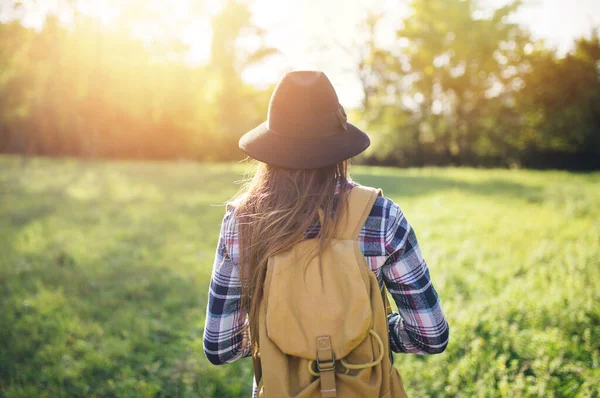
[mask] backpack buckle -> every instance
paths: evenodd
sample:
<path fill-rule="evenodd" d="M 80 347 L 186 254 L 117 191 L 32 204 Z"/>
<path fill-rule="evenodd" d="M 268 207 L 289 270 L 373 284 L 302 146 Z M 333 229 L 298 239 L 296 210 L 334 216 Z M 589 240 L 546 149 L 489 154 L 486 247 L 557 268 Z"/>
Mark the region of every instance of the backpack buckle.
<path fill-rule="evenodd" d="M 317 368 L 319 372 L 324 371 L 329 371 L 334 370 L 336 366 L 335 362 L 336 362 L 335 354 L 333 352 L 331 361 L 321 362 L 320 361 L 318 355 L 316 360 Z"/>

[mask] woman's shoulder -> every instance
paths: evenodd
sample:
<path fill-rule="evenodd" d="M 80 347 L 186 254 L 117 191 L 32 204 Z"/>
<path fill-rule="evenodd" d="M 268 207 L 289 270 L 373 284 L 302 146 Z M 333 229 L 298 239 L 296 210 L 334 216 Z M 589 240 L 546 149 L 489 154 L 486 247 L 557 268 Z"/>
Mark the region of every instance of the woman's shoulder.
<path fill-rule="evenodd" d="M 225 203 L 225 208 L 224 221 L 227 221 L 227 226 L 231 228 L 235 228 L 236 210 L 244 198 L 239 196 L 226 202 Z"/>
<path fill-rule="evenodd" d="M 227 213 L 232 212 L 233 214 L 233 212 L 238 205 L 240 204 L 243 199 L 243 197 L 239 197 L 239 196 L 230 200 L 225 203 Z"/>
<path fill-rule="evenodd" d="M 400 210 L 399 205 L 389 198 L 383 195 L 377 197 L 375 201 L 372 209 L 370 215 L 375 216 L 386 218 L 394 217 Z"/>
<path fill-rule="evenodd" d="M 364 233 L 373 234 L 374 229 L 380 231 L 380 233 L 385 234 L 389 233 L 391 229 L 394 229 L 398 222 L 404 218 L 404 215 L 399 205 L 392 199 L 384 195 L 384 193 L 378 188 L 361 185 L 371 189 L 379 189 L 381 194 L 376 199 L 370 211 L 370 213 L 363 228 L 369 230 Z"/>
<path fill-rule="evenodd" d="M 397 216 L 401 211 L 399 205 L 390 198 L 385 196 L 383 191 L 379 188 L 365 185 L 352 181 L 349 181 L 348 186 L 349 189 L 359 186 L 370 189 L 379 190 L 380 192 L 375 201 L 371 210 L 369 217 L 382 218 L 393 218 Z"/>
<path fill-rule="evenodd" d="M 404 222 L 404 216 L 398 204 L 393 200 L 383 195 L 379 195 L 376 199 L 365 222 L 359 235 L 361 242 L 361 248 L 365 256 L 387 256 L 394 250 L 391 246 L 395 238 Z"/>

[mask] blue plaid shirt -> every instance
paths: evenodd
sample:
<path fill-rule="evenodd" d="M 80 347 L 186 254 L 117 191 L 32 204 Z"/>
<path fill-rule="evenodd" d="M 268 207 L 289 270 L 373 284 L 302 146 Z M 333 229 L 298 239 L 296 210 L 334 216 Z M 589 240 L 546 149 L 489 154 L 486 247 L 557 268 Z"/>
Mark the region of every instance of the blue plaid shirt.
<path fill-rule="evenodd" d="M 438 295 L 431 280 L 427 265 L 421 253 L 415 233 L 397 204 L 385 197 L 378 197 L 359 235 L 361 250 L 380 284 L 384 283 L 397 304 L 398 312 L 388 316 L 390 349 L 396 353 L 434 354 L 443 352 L 448 344 L 449 328 L 441 307 Z M 241 287 L 238 262 L 239 258 L 238 231 L 235 219 L 235 208 L 230 208 L 223 218 L 209 290 L 207 314 L 204 335 L 204 351 L 210 362 L 216 365 L 229 363 L 251 355 L 249 336 L 243 336 L 248 314 L 241 309 Z M 307 231 L 307 238 L 314 238 L 318 233 L 318 226 Z M 349 189 L 356 183 L 350 182 L 343 189 Z M 336 194 L 340 191 L 339 185 Z"/>

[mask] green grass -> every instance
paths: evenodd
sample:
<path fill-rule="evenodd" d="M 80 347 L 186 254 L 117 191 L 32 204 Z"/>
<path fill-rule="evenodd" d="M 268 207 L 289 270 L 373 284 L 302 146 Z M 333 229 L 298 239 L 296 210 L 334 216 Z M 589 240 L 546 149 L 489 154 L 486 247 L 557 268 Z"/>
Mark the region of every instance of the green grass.
<path fill-rule="evenodd" d="M 225 200 L 237 191 L 242 166 L 181 163 L 89 162 L 69 160 L 35 159 L 22 166 L 18 158 L 0 157 L 0 397 L 236 397 L 249 395 L 252 374 L 249 360 L 222 367 L 211 366 L 202 353 L 202 335 L 209 277 Z M 464 396 L 599 397 L 600 376 L 600 174 L 468 169 L 394 169 L 353 167 L 353 178 L 366 185 L 377 186 L 399 203 L 415 229 L 451 327 L 451 343 L 444 354 L 430 357 L 396 356 L 410 397 Z"/>

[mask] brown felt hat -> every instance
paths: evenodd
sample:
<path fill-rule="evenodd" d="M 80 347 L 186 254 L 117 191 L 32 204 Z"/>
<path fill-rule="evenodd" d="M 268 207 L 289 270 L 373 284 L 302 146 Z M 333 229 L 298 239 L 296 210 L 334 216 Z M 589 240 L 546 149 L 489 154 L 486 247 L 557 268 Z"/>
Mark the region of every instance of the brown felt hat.
<path fill-rule="evenodd" d="M 370 144 L 369 136 L 357 127 L 347 122 L 346 114 L 329 79 L 322 71 L 296 71 L 285 74 L 276 87 L 271 97 L 267 120 L 241 137 L 238 146 L 251 157 L 268 164 L 293 169 L 306 169 L 324 167 L 352 157 L 364 151 Z"/>

